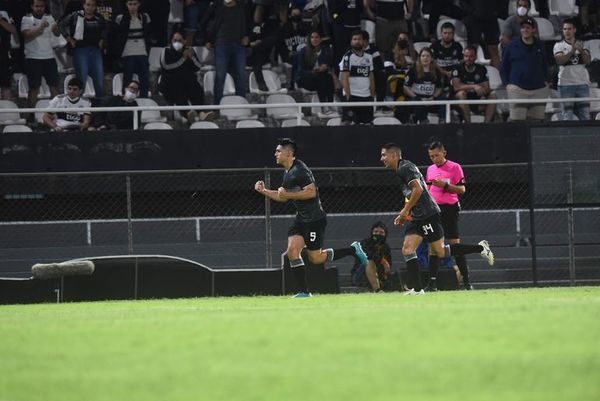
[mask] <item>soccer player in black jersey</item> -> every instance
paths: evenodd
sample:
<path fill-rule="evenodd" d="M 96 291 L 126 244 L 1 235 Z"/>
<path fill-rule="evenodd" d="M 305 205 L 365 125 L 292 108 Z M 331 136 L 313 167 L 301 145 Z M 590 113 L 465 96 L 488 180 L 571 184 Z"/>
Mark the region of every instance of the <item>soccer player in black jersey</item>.
<path fill-rule="evenodd" d="M 265 196 L 275 201 L 282 202 L 292 201 L 297 211 L 296 219 L 288 231 L 288 243 L 286 252 L 295 275 L 300 292 L 294 296 L 301 298 L 311 296 L 306 279 L 305 265 L 300 252 L 306 247 L 309 260 L 314 264 L 323 264 L 327 261 L 331 261 L 345 256 L 353 255 L 359 251 L 352 247 L 339 250 L 327 249 L 323 250 L 322 247 L 327 220 L 321 204 L 318 191 L 313 174 L 304 162 L 296 158 L 297 146 L 295 142 L 288 138 L 281 138 L 275 151 L 275 161 L 285 169 L 282 185 L 276 190 L 266 189 L 264 181 L 256 181 L 255 190 Z M 362 254 L 357 256 L 366 261 L 366 256 L 361 250 Z"/>
<path fill-rule="evenodd" d="M 433 199 L 427 188 L 424 178 L 418 169 L 412 162 L 402 159 L 400 147 L 392 142 L 382 146 L 380 160 L 387 169 L 393 170 L 399 179 L 402 193 L 406 200 L 404 206 L 394 221 L 394 225 L 402 225 L 406 223 L 405 230 L 405 236 L 402 251 L 407 265 L 409 290 L 406 295 L 423 294 L 416 249 L 424 239 L 428 241 L 433 252 L 438 258 L 475 253 L 480 253 L 483 258 L 492 266 L 494 262 L 494 256 L 488 245 L 487 241 L 481 241 L 479 245 L 456 244 L 444 245 L 444 234 L 440 217 L 440 208 Z M 428 288 L 434 291 L 438 289 L 432 285 Z"/>

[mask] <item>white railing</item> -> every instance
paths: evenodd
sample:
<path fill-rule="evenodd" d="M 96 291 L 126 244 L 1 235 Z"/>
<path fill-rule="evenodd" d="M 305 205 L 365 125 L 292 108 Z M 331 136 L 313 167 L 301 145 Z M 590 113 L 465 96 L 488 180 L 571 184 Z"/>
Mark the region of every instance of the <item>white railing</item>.
<path fill-rule="evenodd" d="M 319 106 L 339 107 L 358 106 L 386 106 L 390 107 L 397 106 L 403 107 L 416 106 L 445 106 L 445 122 L 451 123 L 451 107 L 464 104 L 471 105 L 504 104 L 532 104 L 592 102 L 600 102 L 600 98 L 594 97 L 584 98 L 552 98 L 530 99 L 501 99 L 479 100 L 444 100 L 422 101 L 386 101 L 364 102 L 332 102 L 326 103 L 320 102 L 300 103 L 246 104 L 208 105 L 194 106 L 190 105 L 182 106 L 148 106 L 126 107 L 85 107 L 74 109 L 79 112 L 104 112 L 129 111 L 133 113 L 133 129 L 138 129 L 140 125 L 139 116 L 139 111 L 169 111 L 192 110 L 200 111 L 232 109 L 257 109 L 280 108 L 297 108 L 296 117 L 299 124 L 303 117 L 302 108 L 309 108 Z M 64 112 L 65 108 L 1 108 L 0 113 L 19 113 Z"/>

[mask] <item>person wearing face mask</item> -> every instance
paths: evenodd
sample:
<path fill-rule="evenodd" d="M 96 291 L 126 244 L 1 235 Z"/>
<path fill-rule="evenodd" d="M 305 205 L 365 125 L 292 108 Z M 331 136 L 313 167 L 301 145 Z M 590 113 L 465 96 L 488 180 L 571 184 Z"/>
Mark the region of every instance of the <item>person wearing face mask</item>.
<path fill-rule="evenodd" d="M 521 22 L 528 18 L 531 7 L 530 0 L 518 0 L 517 5 L 516 14 L 508 17 L 502 25 L 500 42 L 502 55 L 506 46 L 515 38 L 517 38 L 521 36 L 520 30 Z M 537 39 L 538 36 L 537 23 L 534 18 L 533 21 L 534 34 Z"/>
<path fill-rule="evenodd" d="M 393 62 L 396 70 L 403 70 L 407 71 L 414 63 L 417 58 L 417 55 L 411 40 L 407 32 L 401 32 L 398 36 L 393 48 L 391 54 L 388 53 L 385 58 Z"/>
<path fill-rule="evenodd" d="M 94 120 L 93 125 L 99 130 L 113 130 L 118 129 L 129 130 L 133 129 L 133 113 L 130 111 L 115 111 L 111 112 L 104 112 L 94 116 Z M 141 83 L 135 80 L 131 80 L 124 88 L 122 96 L 114 96 L 106 98 L 100 105 L 100 107 L 134 107 L 138 106 L 136 99 L 140 93 Z M 139 112 L 139 116 L 141 119 L 141 112 Z"/>
<path fill-rule="evenodd" d="M 392 258 L 391 247 L 386 242 L 388 231 L 387 227 L 382 221 L 377 221 L 371 227 L 370 236 L 360 241 L 361 248 L 367 256 L 367 263 L 365 264 L 357 257 L 354 265 L 351 271 L 352 280 L 352 284 L 356 286 L 363 287 L 369 286 L 373 292 L 380 292 L 384 288 L 389 288 L 391 283 L 392 269 Z"/>
<path fill-rule="evenodd" d="M 75 110 L 79 108 L 86 108 L 91 106 L 90 101 L 81 97 L 83 85 L 80 79 L 76 78 L 72 78 L 67 85 L 67 93 L 58 95 L 49 102 L 48 108 L 64 108 L 65 112 L 50 113 L 48 112 L 44 113 L 42 118 L 45 125 L 57 132 L 66 131 L 82 131 L 95 130 L 91 125 L 91 113 L 88 111 L 83 112 Z"/>
<path fill-rule="evenodd" d="M 184 46 L 184 35 L 180 32 L 174 31 L 171 36 L 171 46 L 164 48 L 161 54 L 160 62 L 162 69 L 160 77 L 159 91 L 162 93 L 168 103 L 178 105 L 186 106 L 190 104 L 195 105 L 204 105 L 204 91 L 197 79 L 196 72 L 201 68 L 201 63 L 193 48 Z M 206 120 L 214 117 L 214 112 L 210 111 L 206 112 L 202 111 L 198 113 L 193 110 L 187 111 L 181 110 L 180 114 L 187 119 L 190 124 L 198 120 Z"/>
<path fill-rule="evenodd" d="M 296 70 L 295 70 L 297 51 L 301 45 L 307 44 L 307 38 L 308 32 L 302 21 L 301 12 L 300 8 L 292 8 L 290 11 L 290 15 L 286 23 L 282 26 L 279 34 L 278 35 L 279 40 L 276 44 L 277 53 L 281 57 L 282 61 L 292 65 L 292 77 L 296 77 Z M 291 80 L 289 88 L 291 90 L 295 90 L 295 82 Z"/>

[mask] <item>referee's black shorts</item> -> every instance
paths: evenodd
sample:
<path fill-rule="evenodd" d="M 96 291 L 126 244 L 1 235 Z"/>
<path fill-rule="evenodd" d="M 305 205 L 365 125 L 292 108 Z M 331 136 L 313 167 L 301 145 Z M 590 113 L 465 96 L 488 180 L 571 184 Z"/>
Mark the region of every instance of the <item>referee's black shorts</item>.
<path fill-rule="evenodd" d="M 459 239 L 459 231 L 458 224 L 460 208 L 460 203 L 450 205 L 448 204 L 443 204 L 439 205 L 441 212 L 441 222 L 444 232 L 446 240 L 451 239 Z"/>

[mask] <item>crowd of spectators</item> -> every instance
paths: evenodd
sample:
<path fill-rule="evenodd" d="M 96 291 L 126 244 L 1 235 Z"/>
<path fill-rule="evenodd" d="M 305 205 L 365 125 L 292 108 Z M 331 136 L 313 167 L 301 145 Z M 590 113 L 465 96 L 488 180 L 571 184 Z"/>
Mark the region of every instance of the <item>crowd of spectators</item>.
<path fill-rule="evenodd" d="M 162 104 L 189 105 L 219 104 L 224 95 L 227 76 L 231 74 L 237 96 L 248 97 L 248 68 L 252 70 L 260 94 L 270 92 L 263 71 L 264 65 L 289 65 L 289 72 L 282 68 L 286 89 L 316 92 L 319 102 L 387 100 L 471 100 L 500 98 L 490 83 L 489 70 L 499 72 L 508 99 L 539 99 L 549 97 L 553 88 L 562 97 L 588 97 L 592 83 L 588 71 L 592 58 L 586 40 L 596 38 L 600 14 L 600 1 L 577 0 L 578 14 L 558 16 L 550 13 L 549 0 L 308 0 L 0 0 L 0 86 L 3 99 L 15 99 L 16 77 L 23 73 L 27 82 L 27 106 L 35 107 L 43 84 L 47 85 L 51 99 L 70 99 L 70 94 L 59 95 L 64 88 L 79 86 L 83 96 L 90 78 L 93 89 L 92 105 L 129 103 L 136 98 L 159 97 Z M 403 123 L 427 123 L 433 114 L 444 120 L 443 107 L 425 105 L 413 107 L 379 108 L 375 114 L 391 114 Z M 546 119 L 545 103 L 510 105 L 508 120 Z M 456 118 L 469 123 L 473 112 L 483 114 L 485 122 L 501 119 L 494 104 L 482 107 L 462 105 L 455 110 Z M 349 107 L 343 108 L 343 123 L 368 123 L 373 120 L 373 109 Z M 71 80 L 62 85 L 57 63 L 59 51 L 65 50 L 72 62 L 77 82 Z M 560 119 L 590 119 L 589 103 L 564 104 Z M 214 87 L 203 88 L 201 79 L 207 62 L 198 51 L 199 47 L 214 54 Z M 215 117 L 216 111 L 183 111 L 180 117 L 190 123 Z M 123 73 L 121 92 L 107 98 L 106 82 L 116 73 Z M 160 72 L 151 74 L 149 61 L 152 48 L 160 48 Z M 540 18 L 553 25 L 556 37 L 551 40 L 540 36 Z M 177 2 L 183 11 L 181 23 L 169 22 L 171 2 Z M 324 107 L 320 115 L 325 118 L 335 117 L 337 109 Z M 53 129 L 60 124 L 48 117 L 43 121 Z M 111 125 L 90 123 L 89 127 Z M 365 21 L 372 29 L 364 31 Z"/>

